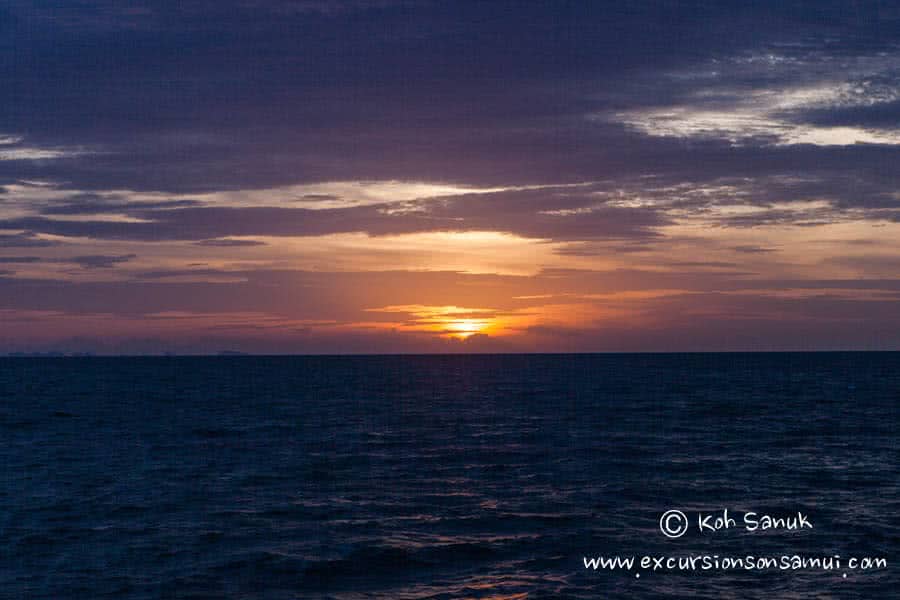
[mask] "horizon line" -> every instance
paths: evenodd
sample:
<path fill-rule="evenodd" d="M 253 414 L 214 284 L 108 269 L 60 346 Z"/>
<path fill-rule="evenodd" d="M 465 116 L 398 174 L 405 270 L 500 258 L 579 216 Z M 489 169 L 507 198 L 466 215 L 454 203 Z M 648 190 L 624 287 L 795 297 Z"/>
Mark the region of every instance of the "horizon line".
<path fill-rule="evenodd" d="M 604 351 L 492 352 L 387 352 L 357 353 L 353 352 L 341 353 L 260 353 L 233 351 L 224 351 L 213 353 L 177 353 L 109 354 L 85 352 L 11 352 L 0 354 L 0 359 L 19 359 L 26 358 L 49 359 L 66 358 L 70 359 L 111 358 L 290 358 L 307 357 L 311 358 L 420 357 L 497 356 L 568 356 L 675 355 L 694 354 L 698 355 L 725 354 L 825 354 L 900 353 L 900 349 L 809 349 L 805 350 L 669 350 L 647 351 Z"/>

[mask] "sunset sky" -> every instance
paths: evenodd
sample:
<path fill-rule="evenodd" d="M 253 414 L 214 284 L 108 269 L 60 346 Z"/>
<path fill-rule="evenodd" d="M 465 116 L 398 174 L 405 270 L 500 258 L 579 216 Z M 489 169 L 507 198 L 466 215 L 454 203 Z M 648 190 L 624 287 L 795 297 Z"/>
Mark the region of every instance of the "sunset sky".
<path fill-rule="evenodd" d="M 267 353 L 900 349 L 900 2 L 495 2 L 356 0 L 133 1 L 11 0 L 0 7 L 0 353 L 42 351 L 128 353 L 245 351 Z"/>

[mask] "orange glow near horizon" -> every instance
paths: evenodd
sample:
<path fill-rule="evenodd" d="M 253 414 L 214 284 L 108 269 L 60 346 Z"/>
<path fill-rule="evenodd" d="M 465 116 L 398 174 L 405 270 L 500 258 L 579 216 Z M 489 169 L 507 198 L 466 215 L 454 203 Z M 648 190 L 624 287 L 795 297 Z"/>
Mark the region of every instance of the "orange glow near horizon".
<path fill-rule="evenodd" d="M 490 321 L 483 319 L 457 319 L 445 323 L 446 329 L 450 332 L 446 335 L 460 339 L 465 339 L 486 329 Z"/>
<path fill-rule="evenodd" d="M 533 326 L 542 325 L 564 329 L 577 329 L 579 325 L 592 324 L 601 317 L 626 316 L 627 312 L 606 308 L 600 308 L 594 303 L 573 303 L 563 304 L 543 304 L 522 309 L 477 308 L 455 306 L 397 305 L 366 310 L 372 312 L 405 315 L 399 319 L 353 324 L 349 327 L 368 327 L 385 330 L 430 334 L 439 337 L 464 341 L 476 335 L 484 335 L 496 338 L 520 336 Z"/>
<path fill-rule="evenodd" d="M 407 314 L 410 318 L 402 323 L 391 323 L 387 326 L 396 329 L 431 333 L 439 336 L 464 340 L 478 333 L 485 333 L 490 329 L 494 329 L 498 321 L 494 309 L 461 307 L 451 305 L 445 306 L 405 305 L 403 306 L 389 306 L 377 309 L 367 309 L 371 312 L 394 313 Z"/>

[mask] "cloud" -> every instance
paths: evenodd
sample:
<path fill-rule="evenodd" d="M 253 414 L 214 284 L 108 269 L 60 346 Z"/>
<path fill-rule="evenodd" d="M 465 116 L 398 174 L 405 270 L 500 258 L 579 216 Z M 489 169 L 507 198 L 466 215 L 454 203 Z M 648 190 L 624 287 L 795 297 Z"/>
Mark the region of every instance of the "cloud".
<path fill-rule="evenodd" d="M 64 150 L 44 149 L 25 147 L 13 147 L 15 148 L 4 149 L 0 148 L 0 161 L 30 161 L 54 159 L 74 157 L 79 155 L 79 152 Z"/>
<path fill-rule="evenodd" d="M 610 123 L 586 125 L 582 117 L 695 105 L 697 88 L 719 90 L 719 82 L 704 82 L 701 73 L 718 72 L 731 107 L 745 88 L 781 90 L 798 83 L 814 89 L 838 71 L 844 84 L 858 57 L 890 52 L 896 12 L 883 7 L 865 19 L 842 3 L 819 3 L 815 22 L 795 3 L 761 3 L 736 12 L 733 6 L 690 3 L 673 7 L 638 1 L 611 14 L 588 4 L 560 9 L 549 4 L 492 3 L 455 6 L 445 3 L 401 4 L 370 10 L 362 20 L 340 11 L 327 17 L 312 11 L 297 11 L 291 2 L 201 3 L 188 7 L 143 3 L 138 10 L 93 0 L 74 9 L 56 1 L 42 8 L 16 3 L 8 27 L 18 46 L 8 57 L 0 103 L 14 108 L 0 118 L 1 131 L 25 132 L 35 148 L 100 148 L 104 153 L 36 164 L 0 165 L 0 172 L 19 177 L 51 175 L 77 189 L 119 189 L 190 192 L 254 189 L 337 180 L 410 179 L 471 185 L 510 185 L 585 181 L 662 170 L 749 168 L 743 156 L 718 156 L 715 164 L 700 153 L 687 157 L 680 146 L 624 131 Z M 856 66 L 863 75 L 883 73 L 891 55 Z M 805 68 L 817 76 L 798 78 Z M 58 73 L 79 72 L 77 80 Z M 872 85 L 890 88 L 872 76 Z"/>
<path fill-rule="evenodd" d="M 245 239 L 221 238 L 198 241 L 194 243 L 199 246 L 220 247 L 243 247 L 266 246 L 265 242 L 257 240 Z"/>
<path fill-rule="evenodd" d="M 321 201 L 335 201 L 340 199 L 339 197 L 333 194 L 305 194 L 300 198 L 305 201 L 312 201 L 316 202 Z"/>
<path fill-rule="evenodd" d="M 667 224 L 667 218 L 652 207 L 635 207 L 612 205 L 592 189 L 560 187 L 445 196 L 400 202 L 320 209 L 274 207 L 168 206 L 146 206 L 139 203 L 116 205 L 113 211 L 124 213 L 129 219 L 64 219 L 56 217 L 60 208 L 49 209 L 53 217 L 31 216 L 0 221 L 0 228 L 21 229 L 62 236 L 117 240 L 201 240 L 243 236 L 314 236 L 359 232 L 377 236 L 432 232 L 498 231 L 529 238 L 560 240 L 618 239 L 650 238 L 657 235 L 654 228 Z M 78 204 L 67 204 L 62 211 L 73 215 Z M 89 201 L 86 214 L 93 214 L 97 205 Z"/>
<path fill-rule="evenodd" d="M 0 161 L 34 161 L 75 157 L 86 154 L 85 150 L 77 148 L 51 148 L 34 146 L 25 143 L 25 138 L 21 136 L 0 134 Z"/>
<path fill-rule="evenodd" d="M 0 264 L 21 264 L 36 263 L 42 260 L 40 257 L 32 256 L 0 256 Z"/>
<path fill-rule="evenodd" d="M 86 269 L 105 269 L 112 268 L 119 264 L 129 261 L 137 257 L 133 253 L 126 255 L 92 255 L 76 256 L 70 259 L 70 261 Z"/>
<path fill-rule="evenodd" d="M 813 55 L 799 58 L 767 55 L 764 61 L 743 57 L 718 62 L 711 76 L 691 82 L 678 102 L 670 105 L 631 109 L 616 112 L 610 117 L 648 136 L 694 139 L 723 140 L 733 145 L 752 144 L 838 146 L 861 144 L 900 145 L 900 129 L 896 120 L 900 98 L 900 72 L 896 68 L 898 54 L 886 55 L 881 54 L 840 61 Z M 863 118 L 874 107 L 884 117 L 891 113 L 895 119 L 866 119 L 857 125 L 850 118 L 853 114 Z M 761 76 L 761 63 L 765 74 Z"/>
<path fill-rule="evenodd" d="M 32 248 L 58 246 L 61 243 L 57 241 L 39 237 L 36 233 L 29 231 L 18 233 L 0 233 L 0 248 Z"/>
<path fill-rule="evenodd" d="M 26 230 L 45 235 L 122 241 L 190 241 L 199 246 L 233 247 L 263 245 L 250 237 L 308 237 L 361 233 L 371 236 L 391 236 L 440 232 L 497 232 L 529 239 L 571 243 L 554 251 L 561 256 L 606 256 L 609 252 L 638 253 L 648 251 L 665 238 L 665 229 L 679 223 L 704 223 L 716 227 L 814 226 L 863 220 L 880 222 L 898 220 L 898 201 L 893 183 L 852 173 L 807 171 L 752 177 L 726 177 L 703 180 L 681 180 L 660 176 L 574 184 L 552 184 L 471 191 L 436 184 L 401 182 L 345 182 L 320 185 L 332 189 L 357 190 L 357 193 L 300 207 L 291 201 L 298 188 L 250 190 L 182 197 L 128 192 L 91 193 L 75 192 L 67 195 L 59 188 L 11 188 L 15 216 L 0 220 L 0 228 Z M 427 196 L 415 197 L 418 190 Z"/>
<path fill-rule="evenodd" d="M 896 299 L 894 254 L 900 217 L 898 7 L 842 2 L 756 2 L 736 10 L 733 3 L 626 2 L 612 10 L 594 3 L 475 3 L 163 2 L 14 2 L 5 9 L 0 35 L 0 133 L 0 246 L 19 273 L 6 273 L 0 287 L 0 303 L 18 311 L 51 307 L 58 315 L 4 336 L 31 340 L 80 328 L 80 334 L 115 336 L 119 324 L 137 341 L 118 348 L 162 348 L 180 334 L 172 322 L 199 324 L 204 318 L 175 319 L 174 312 L 217 315 L 228 328 L 244 317 L 250 322 L 240 336 L 191 328 L 204 349 L 443 349 L 433 331 L 402 331 L 416 313 L 366 311 L 374 307 L 492 307 L 491 319 L 541 310 L 541 323 L 516 323 L 524 337 L 517 349 L 675 348 L 690 342 L 707 348 L 745 347 L 769 338 L 780 348 L 800 339 L 863 345 L 865 335 L 890 337 L 896 329 L 888 299 Z M 336 321 L 339 330 L 312 329 L 276 339 L 271 324 L 308 320 Z M 575 327 L 564 319 L 567 309 L 583 318 Z M 402 325 L 396 332 L 378 329 L 384 322 Z"/>
<path fill-rule="evenodd" d="M 773 248 L 769 248 L 757 246 L 749 245 L 732 246 L 732 248 L 734 251 L 746 254 L 757 254 L 774 252 L 776 250 Z"/>
<path fill-rule="evenodd" d="M 199 201 L 188 199 L 156 201 L 134 201 L 118 195 L 106 196 L 88 193 L 82 193 L 73 195 L 60 202 L 56 202 L 40 209 L 41 214 L 48 215 L 87 215 L 118 214 L 133 212 L 139 210 L 168 209 L 174 209 L 201 206 Z"/>
<path fill-rule="evenodd" d="M 796 349 L 798 338 L 821 347 L 869 347 L 898 344 L 896 303 L 900 298 L 900 282 L 896 279 L 755 279 L 716 272 L 686 272 L 623 271 L 547 270 L 529 278 L 440 272 L 363 272 L 245 271 L 241 282 L 98 281 L 72 282 L 21 279 L 13 286 L 0 286 L 0 306 L 6 326 L 3 349 L 80 336 L 116 343 L 156 337 L 158 342 L 142 351 L 161 351 L 175 346 L 190 351 L 215 351 L 225 348 L 253 351 L 440 351 L 444 336 L 469 337 L 480 329 L 505 350 L 521 350 Z M 20 340 L 19 346 L 9 346 L 9 340 Z M 84 349 L 101 350 L 103 343 Z"/>

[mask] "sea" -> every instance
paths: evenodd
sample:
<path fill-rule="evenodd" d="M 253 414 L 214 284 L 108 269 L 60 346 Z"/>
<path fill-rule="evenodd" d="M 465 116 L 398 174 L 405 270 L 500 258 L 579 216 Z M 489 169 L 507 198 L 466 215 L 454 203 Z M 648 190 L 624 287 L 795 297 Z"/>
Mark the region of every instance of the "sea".
<path fill-rule="evenodd" d="M 0 358 L 0 597 L 61 600 L 107 598 L 370 599 L 577 599 L 642 598 L 877 599 L 898 597 L 900 564 L 900 353 L 834 353 L 146 357 Z"/>

